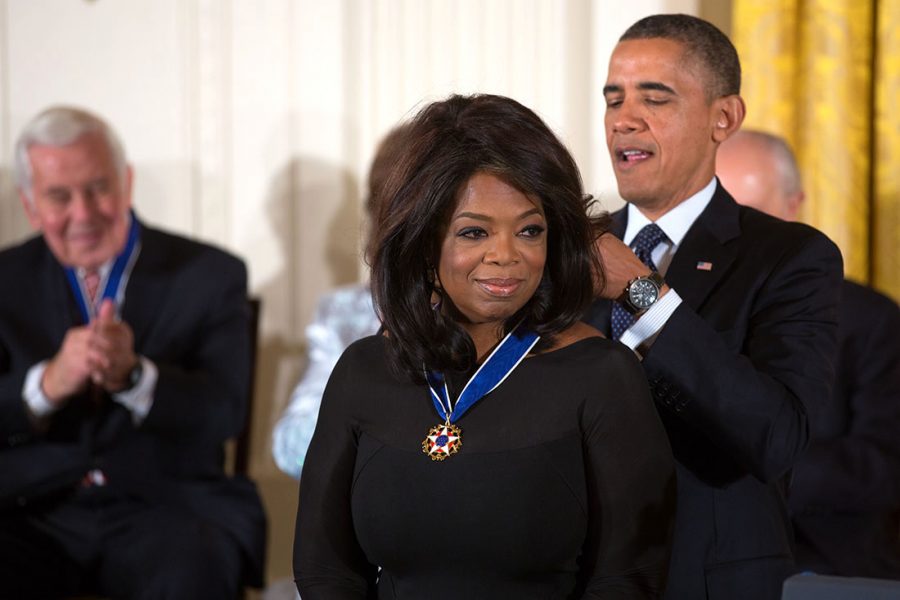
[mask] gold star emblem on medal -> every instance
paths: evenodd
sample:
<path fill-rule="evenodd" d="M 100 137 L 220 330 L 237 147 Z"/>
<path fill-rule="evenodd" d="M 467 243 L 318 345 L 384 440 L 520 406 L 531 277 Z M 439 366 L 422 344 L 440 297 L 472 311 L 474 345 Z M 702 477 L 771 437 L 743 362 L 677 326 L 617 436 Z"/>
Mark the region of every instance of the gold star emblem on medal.
<path fill-rule="evenodd" d="M 461 445 L 461 429 L 455 425 L 449 423 L 445 423 L 431 428 L 422 443 L 422 451 L 435 461 L 441 461 L 449 456 L 458 452 Z"/>

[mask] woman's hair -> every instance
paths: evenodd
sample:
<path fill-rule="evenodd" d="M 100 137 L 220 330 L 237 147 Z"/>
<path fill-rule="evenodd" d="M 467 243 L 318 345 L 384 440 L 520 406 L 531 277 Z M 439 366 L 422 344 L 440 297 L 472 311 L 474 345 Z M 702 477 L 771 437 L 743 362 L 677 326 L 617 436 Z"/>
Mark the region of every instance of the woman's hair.
<path fill-rule="evenodd" d="M 592 298 L 596 277 L 602 285 L 602 271 L 593 240 L 607 228 L 608 216 L 588 217 L 592 199 L 584 194 L 578 168 L 566 148 L 534 112 L 510 98 L 494 95 L 452 96 L 424 107 L 406 126 L 402 147 L 396 154 L 390 171 L 383 180 L 380 198 L 374 207 L 371 250 L 371 285 L 375 305 L 389 337 L 389 361 L 397 374 L 422 382 L 424 368 L 435 370 L 468 370 L 476 361 L 475 345 L 460 325 L 431 306 L 434 291 L 434 271 L 439 262 L 441 244 L 464 184 L 479 171 L 495 175 L 527 196 L 540 199 L 547 223 L 547 256 L 542 280 L 532 298 L 504 324 L 507 332 L 523 318 L 526 325 L 542 335 L 541 346 L 548 346 L 555 335 L 578 321 Z"/>

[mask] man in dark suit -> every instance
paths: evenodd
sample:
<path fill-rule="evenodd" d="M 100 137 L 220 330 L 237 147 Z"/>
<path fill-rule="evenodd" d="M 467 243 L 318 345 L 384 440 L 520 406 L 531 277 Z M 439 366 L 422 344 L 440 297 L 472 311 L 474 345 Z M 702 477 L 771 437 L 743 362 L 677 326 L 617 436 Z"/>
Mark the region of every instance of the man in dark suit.
<path fill-rule="evenodd" d="M 131 171 L 115 133 L 99 117 L 78 109 L 56 107 L 39 114 L 25 128 L 16 147 L 16 171 L 22 204 L 32 226 L 42 234 L 0 253 L 0 275 L 5 287 L 0 303 L 0 596 L 45 598 L 93 591 L 117 598 L 235 598 L 242 583 L 261 585 L 265 519 L 255 487 L 247 480 L 227 478 L 223 471 L 223 442 L 238 433 L 243 421 L 249 372 L 249 338 L 245 266 L 224 251 L 144 226 L 131 209 Z"/>
<path fill-rule="evenodd" d="M 738 205 L 714 178 L 716 147 L 740 127 L 745 109 L 740 94 L 740 65 L 732 42 L 710 23 L 685 15 L 658 15 L 639 20 L 626 31 L 613 51 L 604 88 L 606 137 L 621 195 L 629 204 L 614 215 L 613 235 L 603 235 L 598 242 L 605 266 L 606 283 L 586 319 L 633 349 L 640 357 L 676 458 L 678 479 L 677 513 L 666 595 L 670 600 L 762 600 L 779 598 L 783 580 L 792 570 L 790 525 L 784 498 L 789 472 L 809 441 L 808 415 L 819 410 L 830 395 L 837 330 L 837 306 L 842 264 L 839 251 L 822 233 L 801 224 L 787 223 Z"/>
<path fill-rule="evenodd" d="M 900 393 L 900 309 L 893 300 L 871 289 L 844 279 L 839 317 L 839 344 L 834 399 L 810 421 L 812 444 L 795 465 L 789 499 L 795 533 L 797 569 L 833 575 L 900 579 Z M 717 155 L 717 176 L 738 202 L 788 221 L 795 220 L 804 198 L 801 177 L 792 151 L 782 138 L 760 131 L 742 130 L 723 143 Z"/>

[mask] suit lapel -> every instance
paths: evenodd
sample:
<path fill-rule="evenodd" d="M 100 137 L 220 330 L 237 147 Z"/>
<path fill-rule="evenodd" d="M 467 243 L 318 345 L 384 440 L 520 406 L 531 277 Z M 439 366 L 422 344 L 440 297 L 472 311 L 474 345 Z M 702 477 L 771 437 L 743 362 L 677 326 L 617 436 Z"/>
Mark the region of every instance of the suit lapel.
<path fill-rule="evenodd" d="M 46 245 L 44 251 L 45 266 L 42 270 L 42 278 L 43 297 L 46 298 L 51 308 L 44 312 L 41 321 L 46 324 L 48 331 L 53 332 L 52 336 L 57 349 L 61 344 L 66 332 L 73 327 L 84 324 L 75 300 L 74 293 L 69 284 L 63 268 L 57 261 Z"/>
<path fill-rule="evenodd" d="M 161 252 L 155 232 L 142 224 L 142 232 L 140 253 L 132 271 L 125 292 L 125 300 L 122 309 L 122 319 L 130 325 L 133 331 L 136 349 L 143 348 L 155 319 L 148 319 L 147 316 L 160 310 L 169 287 L 165 278 L 165 257 Z"/>
<path fill-rule="evenodd" d="M 615 212 L 611 216 L 611 222 L 610 233 L 611 233 L 621 240 L 623 238 L 627 225 L 627 206 Z"/>
<path fill-rule="evenodd" d="M 737 254 L 737 245 L 727 243 L 740 235 L 739 207 L 721 185 L 717 185 L 713 198 L 691 227 L 676 252 L 665 278 L 671 287 L 676 290 L 683 300 L 695 310 L 699 310 L 705 300 L 729 269 Z"/>

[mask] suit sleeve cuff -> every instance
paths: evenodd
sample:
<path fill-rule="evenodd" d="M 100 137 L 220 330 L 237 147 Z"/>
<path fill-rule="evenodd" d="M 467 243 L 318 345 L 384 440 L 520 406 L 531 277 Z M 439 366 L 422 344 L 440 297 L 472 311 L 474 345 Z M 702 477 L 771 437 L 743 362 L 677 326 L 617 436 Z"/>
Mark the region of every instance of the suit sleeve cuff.
<path fill-rule="evenodd" d="M 634 322 L 621 336 L 619 341 L 627 346 L 642 358 L 676 309 L 681 304 L 682 300 L 675 290 L 670 288 L 668 292 Z"/>
<path fill-rule="evenodd" d="M 34 365 L 27 372 L 22 391 L 22 396 L 32 415 L 38 418 L 46 417 L 55 412 L 61 407 L 50 402 L 44 393 L 41 387 L 42 378 L 47 366 L 48 361 L 44 360 Z"/>

